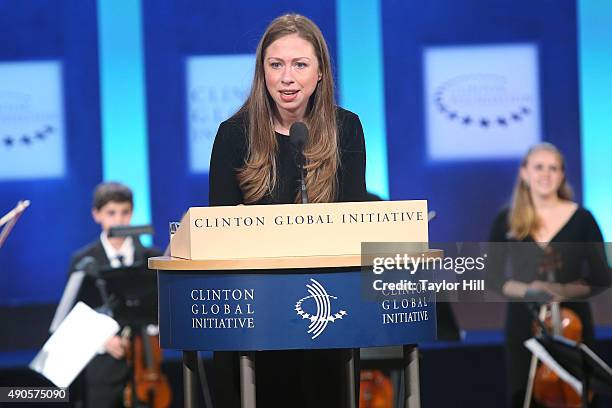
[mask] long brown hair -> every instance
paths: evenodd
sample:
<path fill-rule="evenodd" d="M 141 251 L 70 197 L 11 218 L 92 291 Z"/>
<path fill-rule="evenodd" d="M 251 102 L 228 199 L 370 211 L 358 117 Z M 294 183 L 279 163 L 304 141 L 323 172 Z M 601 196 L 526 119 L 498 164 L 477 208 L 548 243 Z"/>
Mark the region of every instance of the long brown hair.
<path fill-rule="evenodd" d="M 254 203 L 273 192 L 277 183 L 277 166 L 276 157 L 278 149 L 273 120 L 277 108 L 266 88 L 264 69 L 264 55 L 268 46 L 281 37 L 294 34 L 311 43 L 317 56 L 321 78 L 309 100 L 304 120 L 309 129 L 310 136 L 304 151 L 306 162 L 306 184 L 309 202 L 330 202 L 335 200 L 337 188 L 337 169 L 339 164 L 334 87 L 329 53 L 327 45 L 319 28 L 308 18 L 295 14 L 288 14 L 276 18 L 267 28 L 257 47 L 254 78 L 249 96 L 237 114 L 247 116 L 248 145 L 247 157 L 244 167 L 238 171 L 238 179 L 246 203 Z M 299 194 L 294 200 L 298 202 Z"/>
<path fill-rule="evenodd" d="M 540 222 L 537 216 L 530 192 L 530 188 L 528 184 L 524 182 L 520 174 L 522 168 L 526 167 L 530 156 L 537 151 L 547 151 L 556 155 L 561 166 L 564 176 L 563 180 L 557 192 L 559 198 L 567 200 L 571 200 L 574 195 L 565 175 L 565 160 L 561 152 L 552 143 L 540 143 L 531 147 L 523 158 L 518 173 L 513 191 L 512 202 L 509 214 L 509 225 L 510 235 L 517 240 L 521 240 L 536 232 L 540 226 Z"/>

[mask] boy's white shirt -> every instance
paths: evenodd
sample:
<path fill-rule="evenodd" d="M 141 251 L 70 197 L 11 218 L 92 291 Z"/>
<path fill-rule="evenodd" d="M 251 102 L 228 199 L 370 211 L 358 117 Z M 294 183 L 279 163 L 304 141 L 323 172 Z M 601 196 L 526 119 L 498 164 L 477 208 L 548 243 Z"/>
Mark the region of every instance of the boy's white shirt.
<path fill-rule="evenodd" d="M 100 240 L 112 268 L 117 268 L 122 266 L 119 257 L 122 257 L 123 266 L 131 266 L 134 262 L 134 255 L 135 249 L 133 239 L 132 237 L 126 237 L 122 245 L 118 250 L 114 248 L 107 237 L 107 233 L 103 231 L 100 235 Z"/>

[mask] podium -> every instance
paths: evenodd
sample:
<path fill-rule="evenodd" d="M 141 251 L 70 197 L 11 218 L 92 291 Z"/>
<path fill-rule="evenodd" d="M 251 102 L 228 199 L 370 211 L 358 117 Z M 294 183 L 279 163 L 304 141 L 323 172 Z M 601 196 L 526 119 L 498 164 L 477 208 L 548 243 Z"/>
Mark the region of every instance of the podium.
<path fill-rule="evenodd" d="M 255 407 L 255 386 L 256 364 L 252 352 L 267 350 L 358 348 L 404 345 L 405 407 L 420 407 L 417 342 L 436 340 L 435 297 L 424 290 L 372 292 L 372 269 L 361 252 L 362 242 L 414 242 L 414 253 L 428 258 L 442 256 L 441 251 L 427 248 L 427 210 L 425 201 L 392 202 L 191 208 L 171 240 L 171 257 L 149 258 L 149 268 L 158 270 L 160 344 L 163 348 L 183 350 L 185 407 L 195 407 L 197 351 L 240 351 L 241 402 L 243 407 Z M 346 399 L 351 407 L 357 407 L 358 381 L 354 375 L 355 360 L 350 359 L 345 370 L 350 385 Z M 414 279 L 415 275 L 408 270 L 394 270 L 393 281 Z M 363 218 L 353 214 L 379 214 L 360 222 Z M 242 225 L 226 225 L 241 216 Z M 255 221 L 261 225 L 258 232 L 253 226 Z M 253 220 L 248 226 L 244 221 L 249 218 Z M 398 213 L 412 213 L 409 218 Z M 283 218 L 272 222 L 281 213 Z M 286 244 L 292 238 L 292 247 Z"/>

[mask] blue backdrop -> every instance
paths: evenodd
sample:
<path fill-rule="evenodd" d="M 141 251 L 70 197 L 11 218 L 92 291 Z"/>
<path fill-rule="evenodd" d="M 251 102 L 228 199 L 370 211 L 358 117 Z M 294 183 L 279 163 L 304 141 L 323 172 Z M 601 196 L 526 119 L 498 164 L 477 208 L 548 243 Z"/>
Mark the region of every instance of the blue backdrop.
<path fill-rule="evenodd" d="M 389 186 L 392 199 L 429 199 L 429 206 L 440 215 L 430 226 L 432 241 L 485 240 L 493 216 L 509 197 L 518 163 L 517 159 L 495 160 L 430 161 L 427 157 L 424 100 L 423 51 L 430 46 L 530 43 L 537 46 L 541 138 L 554 142 L 567 156 L 569 178 L 575 188 L 578 202 L 582 199 L 575 1 L 497 0 L 494 6 L 484 0 L 380 1 L 382 25 Z M 57 302 L 63 288 L 70 252 L 96 238 L 99 230 L 90 218 L 91 189 L 102 180 L 97 18 L 96 2 L 39 0 L 23 2 L 0 1 L 0 26 L 5 40 L 0 46 L 0 61 L 56 60 L 61 62 L 63 78 L 66 171 L 62 178 L 0 181 L 0 210 L 10 209 L 19 198 L 29 198 L 34 203 L 0 252 L 0 305 Z M 150 199 L 157 246 L 166 247 L 168 222 L 178 220 L 188 207 L 207 204 L 208 182 L 206 173 L 191 173 L 189 162 L 186 60 L 191 56 L 254 54 L 258 39 L 271 19 L 285 12 L 294 11 L 310 16 L 321 28 L 329 44 L 335 66 L 338 53 L 336 3 L 327 1 L 219 2 L 147 0 L 141 4 L 145 65 L 151 195 Z M 352 58 L 350 69 L 358 72 L 361 65 Z M 355 22 L 356 31 L 362 22 Z"/>
<path fill-rule="evenodd" d="M 422 55 L 424 47 L 433 46 L 483 44 L 534 43 L 539 47 L 539 72 L 542 138 L 557 145 L 567 158 L 569 179 L 576 191 L 576 200 L 581 201 L 581 173 L 575 3 L 571 1 L 560 1 L 498 0 L 493 3 L 471 0 L 458 2 L 441 0 L 433 1 L 418 0 L 410 2 L 384 1 L 382 5 L 385 69 L 389 180 L 392 199 L 427 198 L 430 209 L 437 210 L 438 217 L 430 226 L 430 239 L 441 241 L 479 241 L 487 239 L 489 227 L 496 213 L 509 199 L 519 160 L 487 160 L 432 162 L 427 159 L 424 119 Z"/>
<path fill-rule="evenodd" d="M 20 199 L 30 199 L 32 204 L 20 221 L 0 252 L 0 305 L 53 302 L 58 300 L 66 280 L 70 253 L 95 238 L 99 232 L 90 215 L 92 189 L 101 179 L 100 135 L 96 11 L 94 2 L 41 0 L 26 2 L 0 1 L 0 28 L 3 40 L 0 46 L 0 62 L 58 61 L 62 66 L 65 140 L 65 172 L 64 177 L 0 181 L 0 212 L 8 211 Z"/>

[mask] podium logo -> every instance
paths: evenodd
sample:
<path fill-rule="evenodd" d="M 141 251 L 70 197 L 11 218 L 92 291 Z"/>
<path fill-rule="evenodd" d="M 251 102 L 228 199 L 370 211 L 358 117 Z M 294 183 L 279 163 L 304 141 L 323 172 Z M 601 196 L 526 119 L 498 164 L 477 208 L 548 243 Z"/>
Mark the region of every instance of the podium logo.
<path fill-rule="evenodd" d="M 345 310 L 340 310 L 336 313 L 331 313 L 331 304 L 330 299 L 337 299 L 336 296 L 329 295 L 324 287 L 317 280 L 310 279 L 311 283 L 306 285 L 310 295 L 302 298 L 296 303 L 295 307 L 296 313 L 304 319 L 310 320 L 307 333 L 312 335 L 311 339 L 315 339 L 323 333 L 329 323 L 333 323 L 337 320 L 342 318 L 348 314 Z M 316 313 L 307 313 L 302 306 L 307 300 L 312 308 L 312 300 L 316 305 Z"/>

